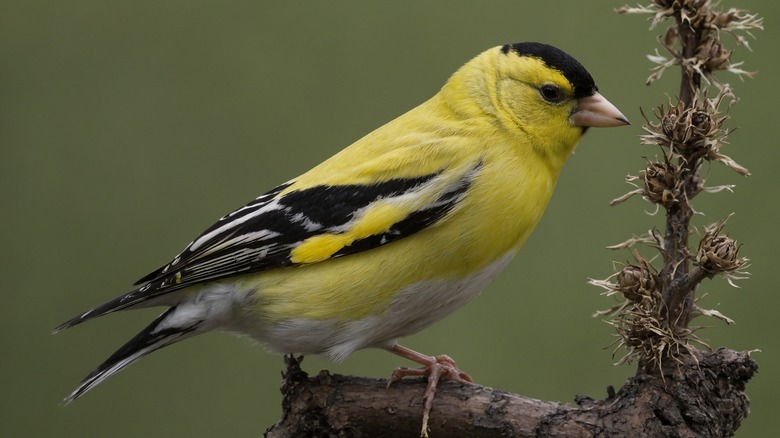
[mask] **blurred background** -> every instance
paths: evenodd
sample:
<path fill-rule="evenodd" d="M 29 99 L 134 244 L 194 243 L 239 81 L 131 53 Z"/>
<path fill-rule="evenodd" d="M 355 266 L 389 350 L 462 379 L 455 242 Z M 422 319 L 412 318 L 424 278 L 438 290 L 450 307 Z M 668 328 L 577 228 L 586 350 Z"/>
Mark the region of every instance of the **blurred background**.
<path fill-rule="evenodd" d="M 643 85 L 652 65 L 646 60 L 663 28 L 649 31 L 646 16 L 619 16 L 612 11 L 623 2 L 455 1 L 332 2 L 28 0 L 0 2 L 0 182 L 4 196 L 0 247 L 3 308 L 1 315 L 0 430 L 1 436 L 257 436 L 279 418 L 281 358 L 246 340 L 219 333 L 205 335 L 150 355 L 66 408 L 60 402 L 90 370 L 154 318 L 157 309 L 114 314 L 52 337 L 50 329 L 74 315 L 129 289 L 132 282 L 169 260 L 214 220 L 279 183 L 293 177 L 434 94 L 455 69 L 486 48 L 509 42 L 539 40 L 559 46 L 579 59 L 594 76 L 602 92 L 635 123 L 629 128 L 590 131 L 566 166 L 544 219 L 513 264 L 482 296 L 456 314 L 402 343 L 428 354 L 450 354 L 478 383 L 542 399 L 571 402 L 577 393 L 603 399 L 607 385 L 621 386 L 635 366 L 612 366 L 613 329 L 591 313 L 615 303 L 586 281 L 611 275 L 613 263 L 629 260 L 628 252 L 611 252 L 604 248 L 663 224 L 663 217 L 649 215 L 653 207 L 637 198 L 613 208 L 606 203 L 633 188 L 623 181 L 627 173 L 636 174 L 658 150 L 638 144 L 642 121 L 640 106 L 647 113 L 676 93 L 680 79 L 674 69 L 650 88 Z M 753 172 L 746 179 L 718 164 L 705 168 L 709 185 L 737 184 L 734 193 L 704 194 L 695 200 L 699 228 L 734 213 L 726 227 L 752 261 L 752 277 L 733 289 L 722 279 L 706 280 L 700 289 L 701 303 L 737 320 L 733 327 L 711 318 L 696 321 L 711 328 L 699 333 L 714 347 L 763 350 L 754 355 L 762 370 L 748 387 L 753 409 L 737 436 L 760 437 L 775 429 L 780 402 L 780 358 L 775 313 L 780 305 L 777 226 L 780 149 L 773 125 L 777 125 L 780 2 L 724 0 L 724 5 L 750 9 L 766 17 L 767 29 L 734 57 L 760 76 L 743 82 L 725 74 L 742 100 L 732 109 L 729 127 L 738 127 L 724 151 Z M 361 351 L 339 365 L 308 356 L 303 367 L 313 373 L 325 367 L 335 373 L 385 377 L 404 360 L 381 351 Z"/>

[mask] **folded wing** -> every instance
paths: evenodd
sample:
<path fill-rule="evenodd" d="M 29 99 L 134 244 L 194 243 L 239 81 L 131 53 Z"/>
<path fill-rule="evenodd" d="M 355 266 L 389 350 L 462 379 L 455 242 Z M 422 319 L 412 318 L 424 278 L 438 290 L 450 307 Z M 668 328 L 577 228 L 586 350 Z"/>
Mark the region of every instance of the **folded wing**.
<path fill-rule="evenodd" d="M 477 162 L 457 169 L 443 168 L 433 173 L 413 177 L 391 179 L 370 184 L 320 185 L 296 189 L 294 181 L 277 187 L 222 218 L 200 235 L 169 263 L 137 281 L 138 288 L 86 312 L 61 325 L 56 331 L 78 324 L 94 317 L 133 306 L 190 286 L 231 276 L 296 265 L 315 263 L 372 249 L 409 236 L 434 225 L 457 207 L 481 168 L 481 162 Z"/>

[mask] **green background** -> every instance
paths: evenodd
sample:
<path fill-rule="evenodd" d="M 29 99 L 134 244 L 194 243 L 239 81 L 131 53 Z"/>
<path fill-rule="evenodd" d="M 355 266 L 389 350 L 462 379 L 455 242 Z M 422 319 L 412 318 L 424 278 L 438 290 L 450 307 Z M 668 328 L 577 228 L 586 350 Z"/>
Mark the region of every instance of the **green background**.
<path fill-rule="evenodd" d="M 486 48 L 508 42 L 536 40 L 555 44 L 577 57 L 593 74 L 603 93 L 635 123 L 630 128 L 591 130 L 567 165 L 544 219 L 519 256 L 479 299 L 433 327 L 404 341 L 404 345 L 431 354 L 448 353 L 480 383 L 542 399 L 571 401 L 578 392 L 603 399 L 607 385 L 620 386 L 634 366 L 612 367 L 613 329 L 591 314 L 614 303 L 585 281 L 610 275 L 613 261 L 626 261 L 630 254 L 603 248 L 663 224 L 650 205 L 637 199 L 609 208 L 607 201 L 633 188 L 622 181 L 626 173 L 636 173 L 658 150 L 637 144 L 642 122 L 640 106 L 648 112 L 678 90 L 676 70 L 651 87 L 644 86 L 658 30 L 648 32 L 646 16 L 619 16 L 612 11 L 622 2 L 542 1 L 329 1 L 16 1 L 0 2 L 0 183 L 3 191 L 0 271 L 3 305 L 0 315 L 0 436 L 256 436 L 279 418 L 281 358 L 245 340 L 220 333 L 205 335 L 147 357 L 66 408 L 60 403 L 83 376 L 159 313 L 156 309 L 116 314 L 52 337 L 49 330 L 69 317 L 127 290 L 133 281 L 167 261 L 214 220 L 279 183 L 295 176 L 432 95 L 455 69 Z M 754 173 L 745 179 L 717 164 L 706 168 L 709 185 L 738 184 L 734 192 L 697 197 L 696 225 L 708 224 L 735 212 L 727 227 L 752 262 L 752 278 L 731 289 L 722 278 L 703 283 L 703 306 L 715 307 L 738 322 L 732 327 L 713 319 L 699 320 L 711 345 L 764 350 L 754 355 L 762 370 L 748 387 L 753 409 L 737 436 L 762 437 L 775 430 L 780 386 L 777 310 L 780 305 L 777 226 L 780 222 L 777 125 L 780 6 L 777 1 L 724 1 L 762 13 L 769 28 L 734 57 L 761 74 L 746 82 L 725 74 L 741 98 L 728 125 L 738 128 L 725 151 Z M 340 365 L 307 357 L 304 369 L 383 377 L 404 360 L 381 351 L 361 351 Z"/>

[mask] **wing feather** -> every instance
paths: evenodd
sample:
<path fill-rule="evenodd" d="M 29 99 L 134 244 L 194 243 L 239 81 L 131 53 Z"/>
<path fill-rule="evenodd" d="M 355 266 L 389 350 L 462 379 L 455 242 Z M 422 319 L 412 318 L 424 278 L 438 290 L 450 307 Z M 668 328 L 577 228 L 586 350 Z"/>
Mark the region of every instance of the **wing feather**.
<path fill-rule="evenodd" d="M 101 305 L 63 324 L 58 330 L 104 314 L 129 307 L 193 285 L 226 277 L 346 256 L 375 248 L 412 235 L 437 223 L 458 205 L 481 168 L 481 161 L 456 172 L 442 170 L 418 177 L 393 179 L 373 184 L 322 185 L 285 192 L 295 181 L 279 186 L 222 218 L 200 235 L 169 263 L 139 280 L 136 289 Z M 294 259 L 295 250 L 324 237 L 331 237 L 339 243 L 330 247 L 319 256 L 302 262 Z M 380 204 L 392 205 L 403 213 L 390 220 L 368 227 L 361 221 Z M 354 233 L 359 229 L 372 229 L 371 233 Z"/>

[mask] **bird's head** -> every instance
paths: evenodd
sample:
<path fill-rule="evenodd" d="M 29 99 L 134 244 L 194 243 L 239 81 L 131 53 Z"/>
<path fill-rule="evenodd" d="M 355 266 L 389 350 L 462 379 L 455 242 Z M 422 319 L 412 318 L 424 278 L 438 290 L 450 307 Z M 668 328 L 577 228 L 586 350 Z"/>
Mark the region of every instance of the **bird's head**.
<path fill-rule="evenodd" d="M 575 59 L 558 48 L 543 43 L 529 42 L 525 43 L 508 44 L 501 47 L 496 66 L 497 74 L 497 103 L 514 116 L 523 119 L 529 114 L 535 114 L 559 121 L 564 120 L 571 126 L 585 130 L 590 127 L 610 127 L 621 126 L 629 123 L 625 116 L 599 93 L 594 81 L 588 71 Z"/>
<path fill-rule="evenodd" d="M 508 129 L 526 138 L 530 138 L 533 146 L 546 154 L 552 153 L 565 159 L 585 132 L 591 127 L 614 127 L 629 124 L 627 118 L 612 104 L 602 96 L 589 72 L 574 58 L 556 47 L 536 42 L 524 42 L 496 47 L 485 52 L 475 58 L 453 77 L 455 83 L 460 83 L 461 92 L 468 90 L 483 114 L 492 114 Z"/>

